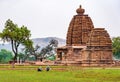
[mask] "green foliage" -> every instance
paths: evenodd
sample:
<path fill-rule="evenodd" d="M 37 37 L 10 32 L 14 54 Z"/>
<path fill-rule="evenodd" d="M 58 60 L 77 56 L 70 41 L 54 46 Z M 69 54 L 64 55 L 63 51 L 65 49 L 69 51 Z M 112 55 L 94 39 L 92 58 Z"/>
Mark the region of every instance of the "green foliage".
<path fill-rule="evenodd" d="M 13 55 L 12 52 L 8 51 L 4 49 L 1 49 L 0 52 L 0 63 L 7 63 L 11 60 L 13 59 Z"/>
<path fill-rule="evenodd" d="M 53 61 L 57 58 L 56 57 L 54 54 L 46 59 Z"/>
<path fill-rule="evenodd" d="M 19 53 L 17 57 L 19 57 L 20 61 L 22 58 L 22 61 L 28 60 L 31 61 L 35 61 L 36 60 L 35 57 L 29 54 L 21 53 Z"/>
<path fill-rule="evenodd" d="M 113 54 L 115 57 L 115 58 L 119 59 L 120 57 L 120 37 L 114 37 L 113 39 L 112 37 L 112 42 Z"/>
<path fill-rule="evenodd" d="M 26 60 L 32 61 L 36 61 L 36 58 L 34 56 L 30 56 L 26 58 L 28 59 Z"/>
<path fill-rule="evenodd" d="M 5 28 L 3 30 L 1 34 L 0 32 L 0 37 L 4 42 L 7 41 L 11 43 L 13 54 L 14 52 L 14 56 L 13 60 L 15 61 L 17 57 L 18 53 L 18 48 L 20 44 L 25 45 L 28 43 L 26 42 L 30 42 L 29 37 L 31 36 L 30 31 L 26 28 L 28 27 L 22 26 L 23 27 L 18 27 L 18 25 L 13 23 L 10 19 L 8 19 L 5 24 Z"/>
<path fill-rule="evenodd" d="M 23 60 L 25 56 L 25 54 L 24 54 L 20 52 L 20 54 L 19 52 L 17 57 L 20 57 L 18 58 Z"/>

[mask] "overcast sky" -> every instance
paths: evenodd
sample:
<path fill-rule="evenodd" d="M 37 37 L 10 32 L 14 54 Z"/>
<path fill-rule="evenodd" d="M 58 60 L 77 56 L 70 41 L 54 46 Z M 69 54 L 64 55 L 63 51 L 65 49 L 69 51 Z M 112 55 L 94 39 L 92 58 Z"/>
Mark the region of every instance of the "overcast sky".
<path fill-rule="evenodd" d="M 31 38 L 35 38 L 50 37 L 58 37 L 63 38 L 65 39 L 69 24 L 74 14 L 75 16 L 76 14 L 76 9 L 79 7 L 80 3 L 85 10 L 85 14 L 88 14 L 91 18 L 93 22 L 95 27 L 98 27 L 105 28 L 111 36 L 120 36 L 120 0 L 0 0 L 0 32 L 3 30 L 4 26 L 5 23 L 7 19 L 11 19 L 14 23 L 18 24 L 18 26 L 22 26 L 23 25 L 27 26 L 30 31 L 31 29 L 31 34 L 32 34 Z"/>

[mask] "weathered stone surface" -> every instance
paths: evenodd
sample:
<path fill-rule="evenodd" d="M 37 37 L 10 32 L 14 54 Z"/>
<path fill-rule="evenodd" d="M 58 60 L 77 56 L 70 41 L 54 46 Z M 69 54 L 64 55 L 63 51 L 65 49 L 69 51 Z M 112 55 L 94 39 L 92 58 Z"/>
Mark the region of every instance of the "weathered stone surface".
<path fill-rule="evenodd" d="M 57 48 L 57 60 L 61 61 L 61 63 L 66 64 L 70 64 L 74 65 L 77 64 L 83 66 L 96 66 L 111 65 L 113 64 L 112 55 L 112 43 L 109 35 L 105 29 L 103 28 L 94 28 L 94 26 L 90 17 L 89 16 L 84 14 L 85 10 L 81 8 L 81 6 L 76 10 L 77 14 L 72 19 L 69 25 L 69 26 L 66 39 L 66 46 L 61 47 Z"/>
<path fill-rule="evenodd" d="M 88 50 L 89 49 L 93 49 L 91 48 L 95 49 L 99 49 L 102 50 L 103 49 L 104 50 L 109 49 L 107 50 L 112 50 L 112 43 L 108 33 L 107 32 L 104 28 L 95 28 L 91 31 L 90 36 L 90 37 L 87 43 Z"/>
<path fill-rule="evenodd" d="M 79 8 L 75 11 L 79 14 L 77 15 L 75 15 L 72 19 L 69 26 L 67 34 L 67 41 L 66 42 L 67 46 L 73 46 L 71 45 L 75 46 L 86 45 L 86 44 L 88 40 L 89 34 L 94 27 L 94 26 L 91 19 L 88 15 L 84 15 L 85 10 L 81 8 L 81 5 L 80 8 Z"/>

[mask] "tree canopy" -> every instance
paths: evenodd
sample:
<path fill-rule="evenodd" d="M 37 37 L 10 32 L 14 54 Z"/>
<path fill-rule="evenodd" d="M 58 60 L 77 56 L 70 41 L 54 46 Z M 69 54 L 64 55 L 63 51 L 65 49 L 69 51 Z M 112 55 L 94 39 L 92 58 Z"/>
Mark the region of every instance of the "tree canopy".
<path fill-rule="evenodd" d="M 17 57 L 18 53 L 18 48 L 20 45 L 21 44 L 27 46 L 28 46 L 29 42 L 33 43 L 32 42 L 30 39 L 29 39 L 31 35 L 30 33 L 30 29 L 29 31 L 26 26 L 24 26 L 18 27 L 18 25 L 13 23 L 12 20 L 8 19 L 5 24 L 5 28 L 3 30 L 0 34 L 0 38 L 5 42 L 6 41 L 11 43 L 12 50 L 14 54 L 14 56 L 13 60 L 15 61 Z"/>
<path fill-rule="evenodd" d="M 112 37 L 112 42 L 113 54 L 115 58 L 119 59 L 120 57 L 120 37 L 114 37 L 113 39 Z"/>
<path fill-rule="evenodd" d="M 13 55 L 12 52 L 8 51 L 4 49 L 1 49 L 0 52 L 0 63 L 7 63 L 11 60 L 13 59 Z"/>

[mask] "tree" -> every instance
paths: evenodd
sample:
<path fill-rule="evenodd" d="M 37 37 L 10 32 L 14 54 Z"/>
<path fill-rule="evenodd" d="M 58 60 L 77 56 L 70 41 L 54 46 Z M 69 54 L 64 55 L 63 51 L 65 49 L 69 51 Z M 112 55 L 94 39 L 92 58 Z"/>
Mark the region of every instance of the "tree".
<path fill-rule="evenodd" d="M 8 51 L 4 49 L 1 49 L 0 52 L 0 63 L 7 63 L 13 59 L 13 55 L 12 52 Z"/>
<path fill-rule="evenodd" d="M 31 55 L 34 48 L 33 49 L 33 44 L 32 40 L 26 40 L 24 43 L 25 46 L 22 50 L 24 53 L 25 54 L 23 60 L 24 61 Z"/>
<path fill-rule="evenodd" d="M 39 57 L 42 62 L 42 59 L 47 59 L 45 58 L 50 57 L 54 55 L 56 51 L 55 50 L 56 46 L 57 48 L 58 42 L 59 41 L 52 39 L 47 46 L 41 49 L 40 50 L 40 46 L 39 45 L 35 45 L 35 46 L 34 48 L 32 44 L 30 44 L 23 49 L 24 51 L 27 55 L 27 57 L 33 56 L 31 57 L 33 57 L 34 55 L 36 62 Z M 30 43 L 30 42 L 29 41 L 29 43 Z"/>
<path fill-rule="evenodd" d="M 24 54 L 28 54 L 27 55 L 25 59 L 32 55 L 33 57 L 34 55 L 35 59 L 36 61 L 38 59 L 40 46 L 38 45 L 37 44 L 34 48 L 32 44 L 29 44 L 32 46 L 27 46 L 22 50 L 26 53 Z"/>
<path fill-rule="evenodd" d="M 120 57 L 120 37 L 116 37 L 112 38 L 112 44 L 113 54 L 115 58 L 119 59 Z"/>
<path fill-rule="evenodd" d="M 38 59 L 40 46 L 38 45 L 36 45 L 34 49 L 33 47 L 32 55 L 34 55 L 36 61 Z"/>
<path fill-rule="evenodd" d="M 44 59 L 45 59 L 49 57 L 54 56 L 56 52 L 56 48 L 58 45 L 58 41 L 54 39 L 52 39 L 49 43 L 44 49 L 43 47 L 40 53 L 41 62 L 43 58 Z"/>
<path fill-rule="evenodd" d="M 1 39 L 5 42 L 6 41 L 11 43 L 13 54 L 14 52 L 13 65 L 14 68 L 14 64 L 18 54 L 18 47 L 21 45 L 19 44 L 25 45 L 27 41 L 30 41 L 30 39 L 29 39 L 31 35 L 30 32 L 31 31 L 26 28 L 28 27 L 23 26 L 19 28 L 17 24 L 15 24 L 9 19 L 8 19 L 5 24 L 5 28 L 3 30 L 0 34 Z"/>

